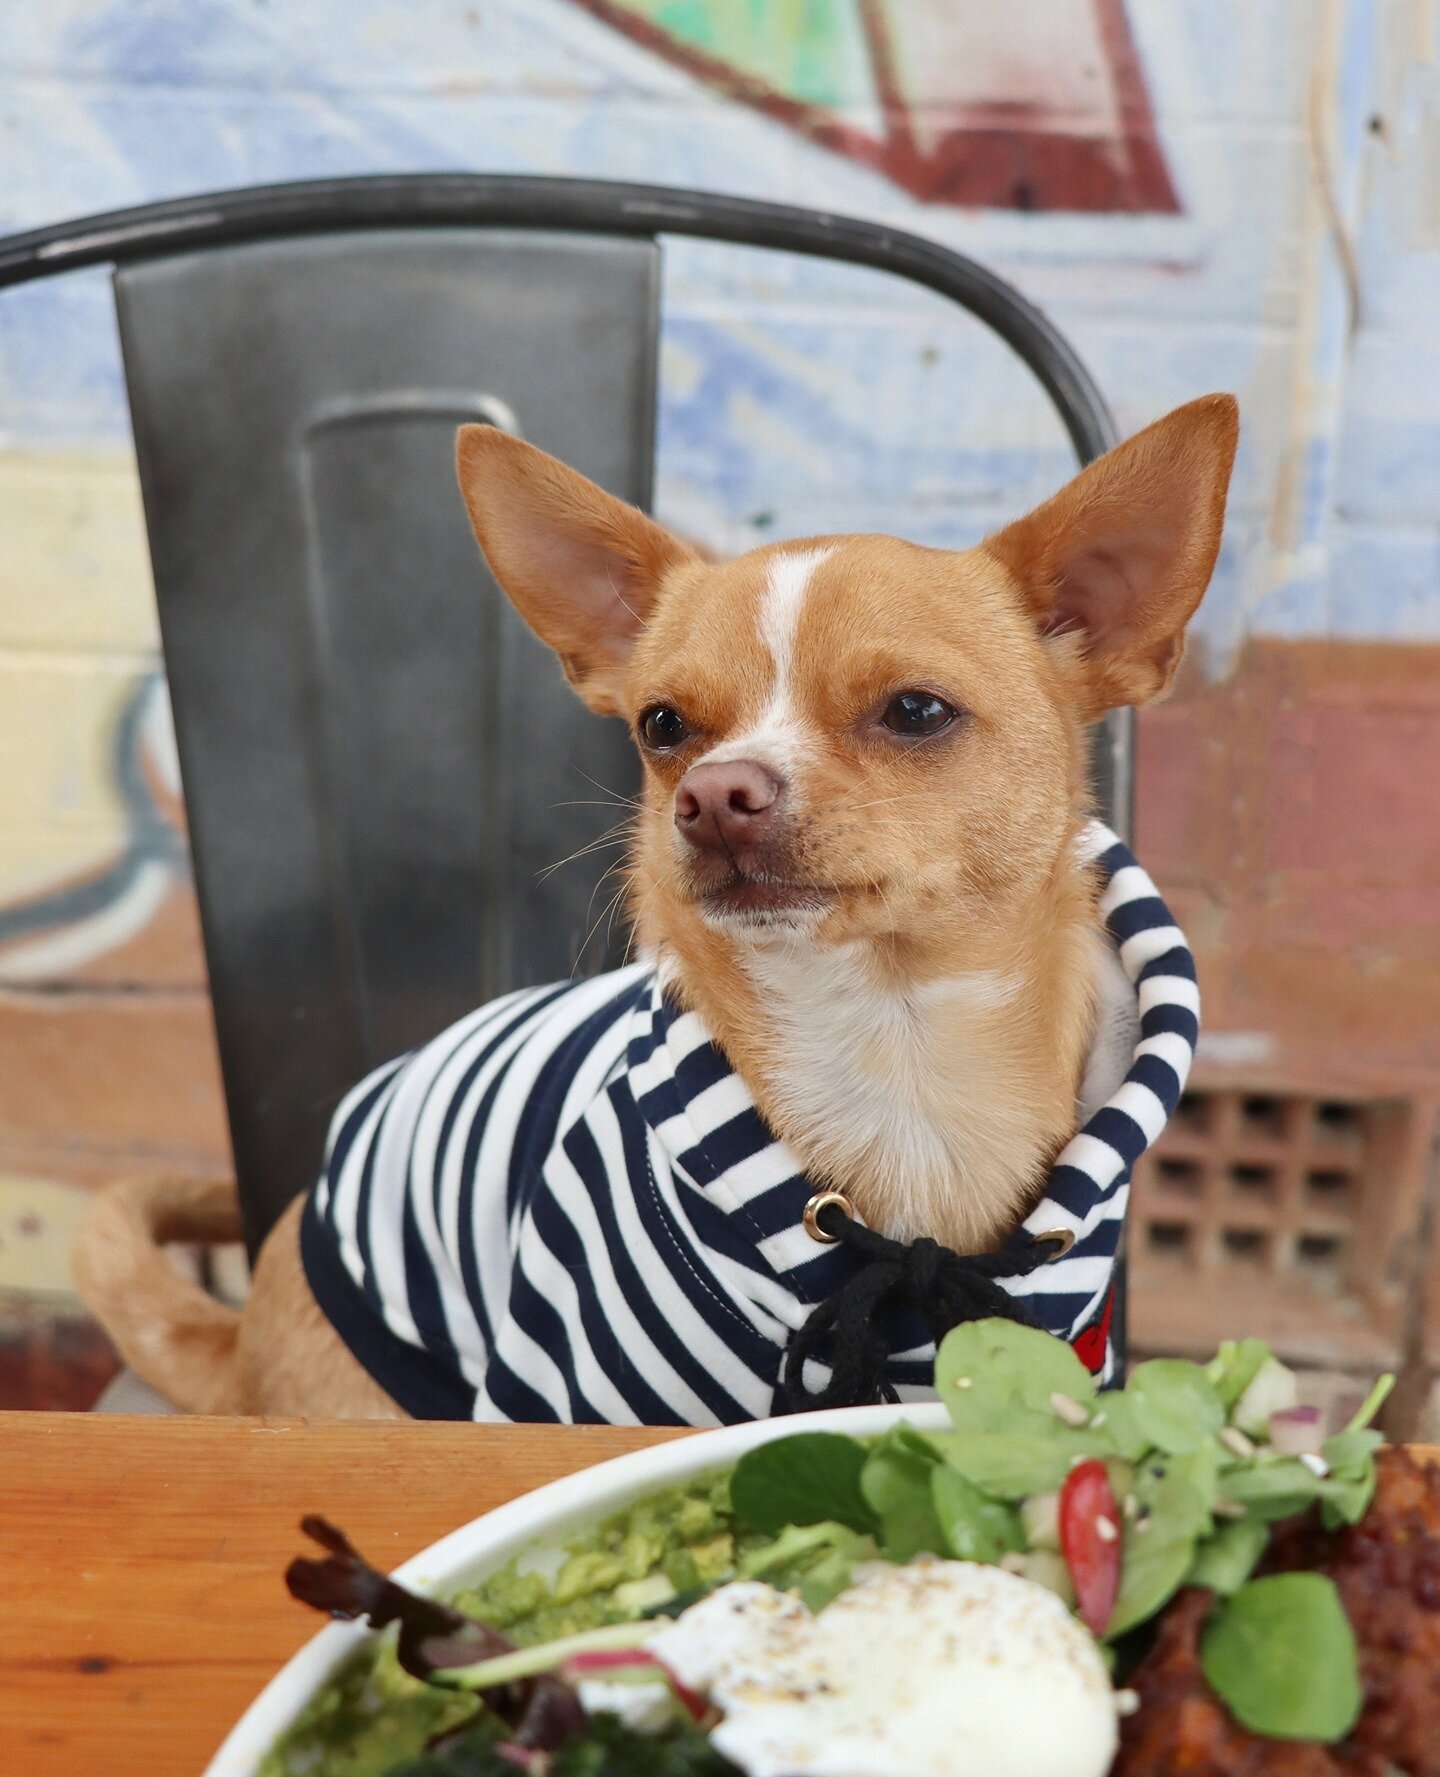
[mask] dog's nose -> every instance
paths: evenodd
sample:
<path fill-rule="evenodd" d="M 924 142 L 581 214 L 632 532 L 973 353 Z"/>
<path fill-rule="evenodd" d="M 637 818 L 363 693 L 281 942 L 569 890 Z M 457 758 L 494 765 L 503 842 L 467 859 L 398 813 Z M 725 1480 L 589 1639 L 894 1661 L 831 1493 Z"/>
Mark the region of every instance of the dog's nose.
<path fill-rule="evenodd" d="M 784 789 L 780 780 L 758 763 L 743 760 L 696 765 L 684 774 L 675 793 L 675 822 L 685 839 L 700 850 L 733 852 L 767 838 Z"/>

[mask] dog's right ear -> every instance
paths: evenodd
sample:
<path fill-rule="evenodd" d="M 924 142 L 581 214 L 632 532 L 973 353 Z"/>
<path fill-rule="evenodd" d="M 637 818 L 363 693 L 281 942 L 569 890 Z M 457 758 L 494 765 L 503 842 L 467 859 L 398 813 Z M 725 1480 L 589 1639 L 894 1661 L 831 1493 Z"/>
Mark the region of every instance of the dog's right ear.
<path fill-rule="evenodd" d="M 589 707 L 603 714 L 624 714 L 621 689 L 632 644 L 650 617 L 662 579 L 670 569 L 697 557 L 684 543 L 636 509 L 612 496 L 555 458 L 491 425 L 462 426 L 457 438 L 457 467 L 460 486 L 479 545 L 497 580 L 532 629 L 558 654 L 568 678 Z"/>

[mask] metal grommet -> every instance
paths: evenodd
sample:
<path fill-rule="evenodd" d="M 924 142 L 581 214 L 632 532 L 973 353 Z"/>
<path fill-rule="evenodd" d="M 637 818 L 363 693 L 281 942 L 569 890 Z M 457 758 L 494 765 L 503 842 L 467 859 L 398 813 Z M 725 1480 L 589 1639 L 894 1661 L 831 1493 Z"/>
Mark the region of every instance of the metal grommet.
<path fill-rule="evenodd" d="M 1039 1233 L 1034 1236 L 1036 1240 L 1053 1243 L 1055 1249 L 1046 1262 L 1053 1262 L 1068 1253 L 1075 1244 L 1076 1236 L 1074 1232 L 1068 1229 L 1058 1228 Z"/>
<path fill-rule="evenodd" d="M 820 1226 L 817 1219 L 820 1212 L 830 1205 L 835 1205 L 848 1219 L 854 1219 L 855 1212 L 847 1197 L 836 1191 L 826 1191 L 815 1194 L 807 1203 L 803 1213 L 803 1223 L 805 1230 L 813 1240 L 823 1244 L 835 1244 L 838 1237 L 824 1231 Z"/>

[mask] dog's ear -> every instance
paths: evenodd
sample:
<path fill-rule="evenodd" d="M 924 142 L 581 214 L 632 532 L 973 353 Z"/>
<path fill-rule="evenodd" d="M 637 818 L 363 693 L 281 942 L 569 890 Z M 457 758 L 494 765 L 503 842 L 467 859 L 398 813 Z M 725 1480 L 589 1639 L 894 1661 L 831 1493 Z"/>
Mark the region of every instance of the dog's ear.
<path fill-rule="evenodd" d="M 623 714 L 621 689 L 630 650 L 652 611 L 661 580 L 668 570 L 695 557 L 690 549 L 662 527 L 551 456 L 491 425 L 462 426 L 457 439 L 457 476 L 477 539 L 496 579 L 530 626 L 559 656 L 568 677 L 588 706 L 602 714 Z"/>
<path fill-rule="evenodd" d="M 1042 505 L 987 540 L 983 547 L 1011 571 L 1044 636 L 1076 638 L 1063 644 L 1068 657 L 1079 661 L 1077 692 L 1086 721 L 1118 706 L 1145 703 L 1168 689 L 1180 662 L 1185 629 L 1209 582 L 1219 547 L 1228 485 L 1238 437 L 1238 406 L 1232 395 L 1212 394 L 1179 408 L 1099 459 Z"/>

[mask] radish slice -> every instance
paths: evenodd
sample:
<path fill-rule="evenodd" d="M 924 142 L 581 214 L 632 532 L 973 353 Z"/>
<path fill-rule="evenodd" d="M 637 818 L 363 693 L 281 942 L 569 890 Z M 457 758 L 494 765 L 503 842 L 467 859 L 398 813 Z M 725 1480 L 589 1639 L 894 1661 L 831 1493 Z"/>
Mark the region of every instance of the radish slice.
<path fill-rule="evenodd" d="M 1095 1636 L 1101 1636 L 1113 1612 L 1119 1588 L 1121 1561 L 1120 1516 L 1104 1463 L 1092 1458 L 1071 1469 L 1060 1491 L 1058 1513 L 1061 1548 L 1075 1586 L 1080 1617 Z"/>
<path fill-rule="evenodd" d="M 710 1708 L 704 1697 L 682 1682 L 665 1662 L 643 1648 L 631 1649 L 598 1649 L 571 1656 L 562 1669 L 562 1675 L 571 1682 L 624 1670 L 649 1673 L 667 1685 L 682 1708 L 697 1722 L 704 1720 Z"/>
<path fill-rule="evenodd" d="M 655 1656 L 642 1648 L 626 1649 L 594 1650 L 573 1655 L 563 1666 L 565 1676 L 576 1678 L 623 1668 L 659 1669 L 660 1663 Z"/>

